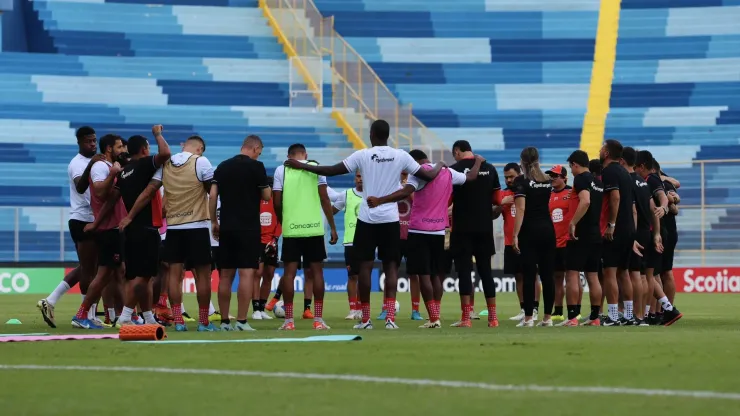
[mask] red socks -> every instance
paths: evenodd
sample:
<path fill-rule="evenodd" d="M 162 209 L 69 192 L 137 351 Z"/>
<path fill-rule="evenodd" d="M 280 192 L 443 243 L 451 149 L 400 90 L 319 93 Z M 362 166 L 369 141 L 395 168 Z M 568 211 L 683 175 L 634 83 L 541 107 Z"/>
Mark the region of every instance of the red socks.
<path fill-rule="evenodd" d="M 177 324 L 183 324 L 184 326 L 184 322 L 182 314 L 182 304 L 177 304 L 172 306 L 172 311 L 174 322 Z"/>
<path fill-rule="evenodd" d="M 158 305 L 166 308 L 167 306 L 167 302 L 168 298 L 167 294 L 161 294 L 158 303 Z"/>
<path fill-rule="evenodd" d="M 440 319 L 440 304 L 437 300 L 433 300 L 425 303 L 429 316 L 429 320 L 430 322 L 434 322 Z"/>
<path fill-rule="evenodd" d="M 323 300 L 315 300 L 314 305 L 314 317 L 317 318 L 322 318 L 323 316 Z"/>
<path fill-rule="evenodd" d="M 462 321 L 470 321 L 471 319 L 471 313 L 473 309 L 473 305 L 463 305 L 462 308 Z"/>
<path fill-rule="evenodd" d="M 368 303 L 363 303 L 365 302 L 361 303 L 362 317 L 362 323 L 366 323 L 370 321 L 370 304 Z"/>
<path fill-rule="evenodd" d="M 412 298 L 412 311 L 414 311 L 419 312 L 420 300 L 419 298 Z"/>
<path fill-rule="evenodd" d="M 84 301 L 78 310 L 77 314 L 75 316 L 76 319 L 86 319 L 89 311 L 90 306 L 89 305 L 85 305 Z"/>
<path fill-rule="evenodd" d="M 209 320 L 208 318 L 209 316 L 208 311 L 209 313 L 209 308 L 207 305 L 205 308 L 201 307 L 199 307 L 199 323 L 205 326 L 209 326 Z"/>
<path fill-rule="evenodd" d="M 285 319 L 293 319 L 294 317 L 293 304 L 292 302 L 290 303 L 284 303 L 285 313 Z"/>
<path fill-rule="evenodd" d="M 395 303 L 396 303 L 395 299 L 390 298 L 386 298 L 384 304 L 384 308 L 386 311 L 386 319 L 388 320 L 395 321 Z"/>
<path fill-rule="evenodd" d="M 496 309 L 496 305 L 489 305 L 487 306 L 488 312 L 488 321 L 490 322 L 495 321 L 497 320 Z"/>
<path fill-rule="evenodd" d="M 351 311 L 360 310 L 360 305 L 357 299 L 358 298 L 349 298 L 349 303 L 350 309 Z"/>

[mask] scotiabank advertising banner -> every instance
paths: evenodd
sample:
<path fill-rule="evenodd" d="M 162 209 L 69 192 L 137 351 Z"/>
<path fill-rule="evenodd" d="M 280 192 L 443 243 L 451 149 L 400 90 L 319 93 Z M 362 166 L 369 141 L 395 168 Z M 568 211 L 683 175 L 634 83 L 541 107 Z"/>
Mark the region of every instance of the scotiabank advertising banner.
<path fill-rule="evenodd" d="M 740 267 L 690 267 L 686 268 L 674 268 L 673 273 L 676 284 L 676 291 L 683 293 L 740 293 Z"/>
<path fill-rule="evenodd" d="M 507 275 L 501 270 L 494 269 L 492 272 L 497 293 L 516 292 L 516 281 L 513 275 Z M 442 283 L 444 292 L 459 292 L 459 278 L 451 276 L 446 276 Z M 410 281 L 405 277 L 399 277 L 398 282 L 398 292 L 410 292 Z M 378 288 L 375 287 L 375 279 L 373 279 L 373 291 L 384 290 L 385 284 L 385 275 L 383 272 L 378 281 Z M 484 292 L 481 281 L 476 286 L 476 275 L 474 271 L 471 278 L 476 292 Z M 405 276 L 405 273 L 400 273 L 399 276 Z"/>

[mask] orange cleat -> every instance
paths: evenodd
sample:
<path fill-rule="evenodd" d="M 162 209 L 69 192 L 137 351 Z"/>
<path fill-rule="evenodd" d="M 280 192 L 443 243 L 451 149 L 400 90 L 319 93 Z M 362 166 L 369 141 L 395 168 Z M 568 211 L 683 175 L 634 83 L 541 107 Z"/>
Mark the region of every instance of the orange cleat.
<path fill-rule="evenodd" d="M 314 315 L 310 309 L 306 309 L 303 314 L 302 317 L 302 319 L 314 319 Z"/>
<path fill-rule="evenodd" d="M 277 303 L 278 301 L 277 299 L 273 297 L 266 305 L 265 308 L 268 311 L 273 311 L 274 307 Z"/>
<path fill-rule="evenodd" d="M 319 321 L 315 321 L 313 324 L 313 328 L 316 330 L 327 330 L 331 329 L 330 327 L 323 322 Z"/>
<path fill-rule="evenodd" d="M 469 320 L 461 320 L 449 325 L 452 327 L 458 327 L 471 328 L 472 326 L 472 322 Z"/>
<path fill-rule="evenodd" d="M 491 328 L 495 328 L 499 326 L 499 321 L 496 319 L 493 320 L 488 322 L 488 327 Z"/>
<path fill-rule="evenodd" d="M 574 319 L 566 320 L 561 326 L 571 327 L 575 327 L 579 326 L 579 322 L 577 318 L 572 318 Z"/>
<path fill-rule="evenodd" d="M 295 326 L 293 322 L 284 322 L 282 326 L 277 329 L 279 330 L 295 330 Z"/>
<path fill-rule="evenodd" d="M 165 306 L 159 305 L 159 304 L 154 306 L 154 311 L 153 311 L 156 316 L 160 317 L 160 320 L 164 320 L 169 321 L 174 319 L 171 309 Z"/>

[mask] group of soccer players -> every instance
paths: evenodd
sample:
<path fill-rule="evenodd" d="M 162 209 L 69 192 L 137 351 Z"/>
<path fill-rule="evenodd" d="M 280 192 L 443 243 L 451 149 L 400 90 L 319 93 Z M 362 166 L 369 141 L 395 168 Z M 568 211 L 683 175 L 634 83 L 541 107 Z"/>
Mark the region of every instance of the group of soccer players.
<path fill-rule="evenodd" d="M 370 329 L 370 276 L 377 253 L 385 274 L 384 300 L 380 317 L 386 329 L 396 329 L 396 294 L 399 265 L 404 258 L 411 283 L 412 320 L 423 320 L 418 308 L 422 296 L 429 318 L 422 328 L 440 328 L 442 282 L 454 267 L 460 282 L 461 318 L 451 326 L 470 327 L 475 319 L 473 265 L 484 291 L 489 327 L 497 327 L 496 290 L 489 261 L 495 252 L 492 221 L 503 214 L 505 241 L 505 272 L 515 274 L 522 312 L 515 318 L 521 327 L 533 326 L 538 317 L 540 284 L 545 306 L 540 326 L 564 325 L 671 325 L 682 316 L 673 305 L 675 290 L 671 269 L 676 242 L 677 182 L 663 174 L 650 152 L 624 148 L 617 141 L 608 140 L 600 152 L 600 160 L 590 161 L 584 151 L 575 151 L 568 159 L 574 186 L 567 186 L 567 168 L 557 165 L 543 173 L 536 147 L 522 150 L 520 163 L 510 163 L 504 168 L 507 190 L 501 191 L 496 169 L 474 153 L 468 141 L 453 144 L 454 165 L 432 164 L 422 150 L 405 151 L 388 146 L 390 126 L 381 119 L 370 126 L 371 148 L 360 150 L 334 166 L 322 166 L 310 159 L 302 144 L 291 145 L 286 162 L 269 178 L 259 158 L 264 146 L 259 136 L 247 136 L 238 155 L 221 163 L 215 170 L 204 156 L 205 142 L 199 135 L 187 138 L 180 153 L 172 155 L 159 125 L 152 128 L 159 152 L 151 156 L 147 139 L 138 135 L 126 140 L 112 133 L 101 138 L 99 155 L 95 130 L 85 126 L 77 131 L 79 153 L 69 164 L 71 204 L 69 228 L 81 262 L 49 297 L 37 303 L 46 322 L 55 328 L 54 307 L 60 296 L 79 282 L 84 299 L 71 324 L 76 328 L 98 329 L 106 325 L 152 323 L 174 324 L 176 331 L 187 331 L 186 319 L 191 320 L 182 306 L 182 280 L 186 269 L 192 271 L 196 281 L 199 331 L 253 330 L 247 322 L 249 306 L 253 307 L 252 319 L 272 319 L 267 314 L 283 296 L 285 315 L 281 330 L 294 330 L 294 278 L 301 267 L 306 277 L 303 319 L 313 319 L 314 330 L 330 329 L 323 319 L 325 236 L 328 224 L 331 245 L 339 241 L 333 215 L 345 210 L 344 243 L 350 313 L 346 318 L 360 320 L 355 329 Z M 326 177 L 355 172 L 355 188 L 338 194 L 327 186 Z M 580 273 L 584 273 L 590 290 L 591 312 L 583 322 L 579 321 L 582 292 Z M 267 303 L 279 253 L 285 269 L 276 296 Z M 233 279 L 239 272 L 237 317 L 229 316 Z M 211 304 L 211 274 L 218 270 L 218 303 L 222 317 Z M 105 305 L 105 324 L 94 313 L 101 296 Z M 604 296 L 608 304 L 607 315 L 600 315 Z M 282 249 L 276 244 L 282 233 Z M 562 309 L 565 294 L 567 314 Z"/>

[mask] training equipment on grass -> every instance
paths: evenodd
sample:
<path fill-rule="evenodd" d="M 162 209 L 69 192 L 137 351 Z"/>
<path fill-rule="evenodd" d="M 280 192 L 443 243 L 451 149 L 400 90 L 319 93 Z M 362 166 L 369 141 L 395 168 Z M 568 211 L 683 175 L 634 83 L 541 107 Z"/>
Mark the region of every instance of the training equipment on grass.
<path fill-rule="evenodd" d="M 274 307 L 273 312 L 276 318 L 285 318 L 285 313 L 284 302 L 281 300 L 276 303 Z"/>
<path fill-rule="evenodd" d="M 168 344 L 193 344 L 226 343 L 260 343 L 283 342 L 335 342 L 358 341 L 362 340 L 362 337 L 357 335 L 327 335 L 325 336 L 314 336 L 302 338 L 277 338 L 255 339 L 241 339 L 219 340 L 200 339 L 180 340 L 150 341 L 133 341 L 130 343 L 145 343 Z"/>
<path fill-rule="evenodd" d="M 42 336 L 51 335 L 48 333 L 26 333 L 24 334 L 0 334 L 0 338 L 5 337 L 14 337 L 33 336 Z"/>
<path fill-rule="evenodd" d="M 0 342 L 26 342 L 49 341 L 79 340 L 89 340 L 112 339 L 118 339 L 119 335 L 117 334 L 106 334 L 84 335 L 76 335 L 70 334 L 68 335 L 59 335 L 37 336 L 22 336 L 0 337 Z"/>
<path fill-rule="evenodd" d="M 144 325 L 124 325 L 120 328 L 119 335 L 119 339 L 122 341 L 160 341 L 166 338 L 165 328 L 163 326 L 156 324 L 146 324 Z"/>
<path fill-rule="evenodd" d="M 20 320 L 16 319 L 11 319 L 6 322 L 7 325 L 20 325 L 22 324 Z"/>

